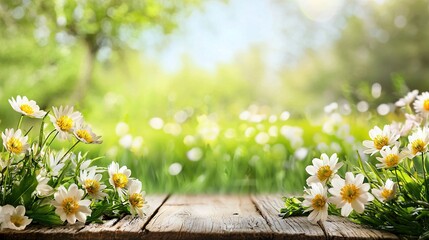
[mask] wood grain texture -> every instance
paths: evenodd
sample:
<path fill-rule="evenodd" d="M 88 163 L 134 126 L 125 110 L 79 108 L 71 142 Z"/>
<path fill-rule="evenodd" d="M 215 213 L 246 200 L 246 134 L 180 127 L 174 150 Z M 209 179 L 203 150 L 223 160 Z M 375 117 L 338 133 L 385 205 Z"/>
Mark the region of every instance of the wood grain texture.
<path fill-rule="evenodd" d="M 149 207 L 146 211 L 146 216 L 143 218 L 135 218 L 131 216 L 125 216 L 122 220 L 114 219 L 108 220 L 101 224 L 95 224 L 95 223 L 86 225 L 80 224 L 51 227 L 31 226 L 22 231 L 4 230 L 0 232 L 0 239 L 36 239 L 59 240 L 80 239 L 78 240 L 91 239 L 104 239 L 108 240 L 113 239 L 134 239 L 145 233 L 143 230 L 145 225 L 153 216 L 168 196 L 166 195 L 160 195 L 158 196 L 148 196 L 147 200 Z"/>
<path fill-rule="evenodd" d="M 289 237 L 295 239 L 325 239 L 325 235 L 321 227 L 318 225 L 311 224 L 306 217 L 291 217 L 284 219 L 279 216 L 280 210 L 283 207 L 284 203 L 282 202 L 281 195 L 266 195 L 264 196 L 260 195 L 258 196 L 252 196 L 252 200 L 257 208 L 265 219 L 272 230 L 274 234 L 274 238 L 285 238 Z"/>
<path fill-rule="evenodd" d="M 144 233 L 144 228 L 145 226 L 158 210 L 167 198 L 167 195 L 161 195 L 157 196 L 147 196 L 146 200 L 147 200 L 149 207 L 145 212 L 146 214 L 145 218 L 133 217 L 129 215 L 117 221 L 112 224 L 111 222 L 105 222 L 103 225 L 91 224 L 80 230 L 77 234 L 78 239 L 94 239 L 94 235 L 101 239 L 130 239 L 141 238 Z"/>
<path fill-rule="evenodd" d="M 326 222 L 321 226 L 325 228 L 327 239 L 398 239 L 398 237 L 393 234 L 383 231 L 376 230 L 368 228 L 362 225 L 356 224 L 345 218 L 336 216 L 329 216 Z"/>
<path fill-rule="evenodd" d="M 259 213 L 252 202 L 249 196 L 203 196 L 172 196 L 160 209 L 157 215 L 151 221 L 146 228 L 148 239 L 229 239 L 243 239 L 247 238 L 258 239 L 264 239 L 273 237 L 271 231 L 265 220 Z"/>

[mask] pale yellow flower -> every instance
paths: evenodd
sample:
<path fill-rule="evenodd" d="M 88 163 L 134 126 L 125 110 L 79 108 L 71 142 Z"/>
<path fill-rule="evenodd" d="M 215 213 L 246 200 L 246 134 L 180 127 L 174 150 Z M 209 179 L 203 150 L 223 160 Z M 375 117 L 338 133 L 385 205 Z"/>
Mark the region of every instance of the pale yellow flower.
<path fill-rule="evenodd" d="M 12 152 L 10 153 L 18 154 L 25 153 L 30 146 L 29 147 L 28 140 L 28 136 L 23 136 L 21 131 L 19 128 L 15 133 L 14 129 L 5 129 L 5 131 L 2 135 L 3 144 L 7 151 Z"/>
<path fill-rule="evenodd" d="M 382 202 L 386 202 L 394 198 L 395 198 L 397 189 L 397 184 L 392 181 L 391 179 L 387 179 L 386 183 L 381 187 L 378 189 L 372 189 L 372 194 L 378 199 Z"/>
<path fill-rule="evenodd" d="M 102 140 L 100 140 L 101 136 L 97 136 L 88 125 L 87 125 L 82 121 L 78 123 L 77 124 L 75 128 L 74 127 L 73 133 L 78 140 L 87 144 L 98 144 L 102 143 Z"/>
<path fill-rule="evenodd" d="M 36 102 L 34 100 L 30 100 L 25 96 L 22 97 L 18 95 L 16 99 L 16 101 L 12 96 L 12 98 L 8 100 L 13 109 L 23 115 L 28 116 L 32 118 L 43 118 L 46 114 L 46 112 L 40 109 Z"/>
<path fill-rule="evenodd" d="M 409 136 L 408 137 L 409 144 L 407 146 L 410 153 L 410 155 L 415 156 L 421 153 L 424 153 L 428 151 L 429 137 L 429 129 L 425 127 L 422 129 L 423 128 L 418 128 L 416 132 Z"/>
<path fill-rule="evenodd" d="M 84 191 L 78 188 L 77 184 L 71 184 L 67 190 L 64 186 L 60 186 L 58 190 L 54 195 L 54 199 L 51 203 L 56 207 L 55 213 L 59 216 L 62 221 L 66 221 L 71 224 L 75 224 L 76 220 L 85 223 L 87 216 L 91 215 L 91 210 L 89 207 L 92 201 L 88 200 L 81 200 L 84 195 Z"/>
<path fill-rule="evenodd" d="M 370 185 L 367 183 L 363 183 L 365 177 L 361 174 L 357 174 L 356 177 L 351 172 L 347 172 L 345 176 L 345 180 L 337 176 L 333 178 L 331 182 L 333 187 L 328 190 L 333 195 L 329 198 L 329 202 L 335 204 L 339 208 L 341 208 L 341 215 L 346 217 L 354 210 L 358 213 L 362 213 L 364 210 L 366 204 L 374 199 L 373 195 L 369 194 Z"/>
<path fill-rule="evenodd" d="M 314 164 L 306 167 L 307 174 L 308 172 L 311 176 L 307 179 L 307 185 L 311 186 L 310 185 L 311 183 L 315 183 L 320 182 L 324 184 L 332 178 L 338 170 L 343 164 L 342 163 L 338 163 L 338 159 L 337 154 L 334 154 L 330 157 L 324 153 L 323 153 L 320 158 L 314 158 L 312 162 Z"/>
<path fill-rule="evenodd" d="M 117 190 L 120 197 L 123 198 L 123 190 L 129 186 L 130 182 L 130 178 L 131 172 L 126 166 L 121 166 L 123 167 L 119 168 L 119 164 L 115 162 L 113 162 L 109 165 L 108 169 L 109 177 L 109 183 Z"/>
<path fill-rule="evenodd" d="M 24 206 L 20 205 L 16 207 L 16 208 L 11 205 L 6 205 L 2 207 L 0 207 L 0 217 L 1 229 L 7 229 L 22 230 L 33 221 L 30 219 L 26 216 L 25 217 L 25 212 L 26 210 Z"/>
<path fill-rule="evenodd" d="M 70 134 L 74 132 L 73 131 L 75 127 L 78 122 L 82 121 L 82 116 L 80 112 L 76 111 L 73 110 L 73 107 L 69 106 L 60 106 L 59 108 L 53 107 L 53 116 L 51 113 L 49 116 L 51 121 L 58 132 L 59 134 L 59 138 L 63 140 L 66 139 L 70 139 Z"/>
<path fill-rule="evenodd" d="M 381 150 L 380 151 L 381 157 L 376 157 L 376 159 L 381 163 L 376 164 L 377 169 L 378 168 L 390 168 L 398 166 L 398 165 L 408 154 L 404 152 L 399 152 L 398 147 L 396 146 L 392 147 L 386 146 Z"/>
<path fill-rule="evenodd" d="M 390 125 L 385 125 L 382 130 L 377 126 L 376 126 L 368 132 L 371 139 L 372 140 L 367 140 L 363 141 L 363 145 L 367 148 L 364 152 L 364 153 L 373 155 L 374 154 L 378 152 L 385 146 L 391 146 L 395 144 L 399 138 L 400 137 L 399 133 L 394 130 Z"/>
<path fill-rule="evenodd" d="M 308 217 L 309 221 L 315 224 L 319 221 L 326 221 L 328 214 L 328 204 L 327 189 L 319 182 L 311 184 L 311 188 L 305 190 L 304 199 L 302 206 L 307 207 L 307 208 L 304 212 L 312 211 L 311 212 Z"/>
<path fill-rule="evenodd" d="M 130 205 L 130 211 L 133 216 L 136 214 L 140 217 L 144 217 L 145 213 L 144 214 L 144 210 L 148 208 L 147 201 L 146 203 L 145 196 L 145 192 L 141 191 L 142 185 L 140 181 L 136 180 L 132 180 L 128 190 L 128 201 Z"/>
<path fill-rule="evenodd" d="M 92 198 L 100 200 L 106 197 L 108 195 L 102 191 L 106 188 L 106 187 L 107 186 L 100 182 L 102 175 L 100 174 L 96 174 L 96 171 L 97 170 L 93 169 L 89 171 L 83 170 L 80 175 L 79 181 L 82 186 L 86 191 Z"/>

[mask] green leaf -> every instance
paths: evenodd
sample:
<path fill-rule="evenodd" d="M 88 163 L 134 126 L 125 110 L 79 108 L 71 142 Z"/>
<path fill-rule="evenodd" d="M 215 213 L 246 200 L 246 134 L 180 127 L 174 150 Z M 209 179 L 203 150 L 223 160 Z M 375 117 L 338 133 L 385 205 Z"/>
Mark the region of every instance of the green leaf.
<path fill-rule="evenodd" d="M 10 204 L 14 206 L 16 206 L 20 204 L 24 204 L 27 208 L 31 201 L 31 195 L 35 190 L 38 184 L 35 174 L 33 176 L 29 170 L 27 173 L 20 182 L 18 186 L 13 187 L 10 195 L 6 197 L 6 204 Z"/>

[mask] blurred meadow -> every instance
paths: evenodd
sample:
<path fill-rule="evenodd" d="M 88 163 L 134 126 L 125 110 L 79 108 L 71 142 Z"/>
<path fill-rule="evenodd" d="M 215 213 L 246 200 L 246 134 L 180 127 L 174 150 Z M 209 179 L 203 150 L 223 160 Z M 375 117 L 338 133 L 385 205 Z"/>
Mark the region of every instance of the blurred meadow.
<path fill-rule="evenodd" d="M 55 1 L 31 0 L 1 0 L 0 8 L 0 129 L 14 127 L 19 118 L 12 110 L 7 100 L 18 95 L 34 99 L 44 110 L 50 110 L 51 106 L 74 105 L 103 140 L 102 145 L 78 146 L 92 158 L 103 156 L 97 163 L 105 166 L 113 160 L 129 167 L 148 193 L 171 192 L 193 193 L 198 192 L 300 192 L 307 176 L 304 167 L 323 152 L 336 153 L 347 162 L 355 162 L 371 127 L 397 119 L 399 115 L 393 103 L 411 90 L 429 91 L 429 0 L 396 1 L 392 0 L 288 0 L 248 0 L 213 1 L 187 0 L 170 1 L 140 0 L 59 0 Z M 71 145 L 67 143 L 56 143 L 58 149 Z"/>

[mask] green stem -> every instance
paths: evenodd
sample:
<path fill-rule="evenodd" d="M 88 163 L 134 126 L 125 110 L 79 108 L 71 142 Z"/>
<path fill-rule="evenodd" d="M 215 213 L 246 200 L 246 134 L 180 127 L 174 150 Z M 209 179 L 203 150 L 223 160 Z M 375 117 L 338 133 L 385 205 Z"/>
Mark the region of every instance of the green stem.
<path fill-rule="evenodd" d="M 21 115 L 17 126 L 17 128 L 18 130 L 21 126 L 24 115 Z"/>
<path fill-rule="evenodd" d="M 402 189 L 400 183 L 400 179 L 399 181 L 397 170 L 398 167 L 396 166 L 394 170 L 395 170 L 395 172 L 396 178 L 400 193 L 402 193 L 403 195 Z"/>
<path fill-rule="evenodd" d="M 426 175 L 426 171 L 424 154 L 422 151 L 422 167 L 424 179 L 425 186 L 426 196 L 426 201 L 428 201 L 429 199 L 429 192 L 427 180 Z"/>
<path fill-rule="evenodd" d="M 62 169 L 61 173 L 56 182 L 54 185 L 54 187 L 57 187 L 60 182 L 61 182 L 65 175 L 66 170 L 67 170 L 71 163 L 71 159 L 70 158 L 67 162 L 67 163 L 63 169 Z M 62 161 L 67 155 L 80 141 L 78 140 L 61 158 L 60 161 Z"/>
<path fill-rule="evenodd" d="M 47 136 L 41 145 L 40 144 L 40 149 L 42 149 L 42 148 L 46 143 L 48 139 L 52 134 L 52 133 L 56 131 L 55 129 L 51 131 Z M 58 132 L 57 133 L 58 135 Z"/>

